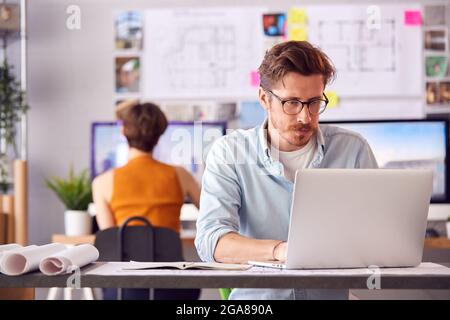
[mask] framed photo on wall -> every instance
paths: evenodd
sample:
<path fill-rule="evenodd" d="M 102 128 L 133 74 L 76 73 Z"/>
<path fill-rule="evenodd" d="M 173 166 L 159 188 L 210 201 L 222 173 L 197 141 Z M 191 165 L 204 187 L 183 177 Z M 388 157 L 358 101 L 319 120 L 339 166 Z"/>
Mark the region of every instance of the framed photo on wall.
<path fill-rule="evenodd" d="M 117 13 L 115 17 L 115 45 L 116 49 L 137 50 L 142 50 L 143 34 L 143 17 L 142 12 L 136 11 L 123 11 Z"/>

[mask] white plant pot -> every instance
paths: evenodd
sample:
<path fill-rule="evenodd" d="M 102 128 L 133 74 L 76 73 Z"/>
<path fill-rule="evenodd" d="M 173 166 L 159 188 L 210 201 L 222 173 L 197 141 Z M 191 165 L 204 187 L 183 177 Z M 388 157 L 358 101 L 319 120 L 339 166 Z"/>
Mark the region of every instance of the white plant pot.
<path fill-rule="evenodd" d="M 65 234 L 68 236 L 78 236 L 90 234 L 92 231 L 92 217 L 87 211 L 67 210 L 65 212 Z"/>

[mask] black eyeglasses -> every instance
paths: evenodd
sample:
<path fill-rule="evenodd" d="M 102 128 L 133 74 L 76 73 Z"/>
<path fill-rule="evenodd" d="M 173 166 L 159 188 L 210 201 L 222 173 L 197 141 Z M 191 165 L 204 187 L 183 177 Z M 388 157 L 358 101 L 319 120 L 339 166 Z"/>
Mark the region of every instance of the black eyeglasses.
<path fill-rule="evenodd" d="M 262 89 L 268 92 L 280 101 L 283 110 L 286 114 L 291 115 L 295 115 L 300 113 L 303 109 L 304 105 L 306 105 L 310 114 L 318 115 L 324 112 L 329 101 L 325 93 L 323 93 L 324 99 L 313 99 L 309 101 L 305 102 L 298 99 L 289 99 L 285 100 L 275 94 L 270 90 L 266 89 L 262 87 Z"/>

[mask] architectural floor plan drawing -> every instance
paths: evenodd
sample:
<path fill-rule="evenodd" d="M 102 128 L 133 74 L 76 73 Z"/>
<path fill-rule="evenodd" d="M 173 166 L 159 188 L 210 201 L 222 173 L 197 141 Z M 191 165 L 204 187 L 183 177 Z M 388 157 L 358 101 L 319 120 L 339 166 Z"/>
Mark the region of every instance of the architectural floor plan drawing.
<path fill-rule="evenodd" d="M 318 40 L 323 50 L 331 57 L 335 64 L 341 72 L 396 72 L 396 46 L 395 20 L 382 20 L 376 28 L 368 28 L 365 20 L 358 20 L 318 21 Z"/>
<path fill-rule="evenodd" d="M 355 5 L 343 7 L 336 5 L 313 5 L 304 7 L 307 18 L 308 41 L 322 49 L 331 59 L 337 70 L 335 81 L 329 85 L 330 90 L 334 90 L 342 97 L 389 97 L 398 96 L 398 92 L 402 92 L 402 97 L 421 99 L 422 85 L 421 81 L 422 67 L 417 62 L 422 60 L 422 34 L 420 25 L 408 23 L 405 17 L 408 12 L 420 12 L 420 6 L 411 4 L 405 5 L 382 5 L 376 6 L 376 12 L 368 10 L 368 5 Z"/>
<path fill-rule="evenodd" d="M 150 99 L 181 98 L 243 98 L 255 96 L 255 88 L 251 83 L 251 74 L 257 69 L 264 53 L 261 13 L 263 9 L 252 7 L 240 9 L 225 8 L 171 9 L 147 10 L 146 15 L 143 66 L 145 97 Z"/>
<path fill-rule="evenodd" d="M 164 63 L 168 73 L 169 83 L 172 89 L 176 90 L 205 88 L 203 89 L 222 88 L 226 89 L 227 83 L 232 79 L 233 73 L 236 69 L 236 38 L 235 29 L 230 25 L 204 25 L 202 26 L 192 26 L 186 29 L 179 30 L 178 35 L 179 40 L 173 43 L 173 47 L 167 50 L 167 54 L 164 54 Z"/>

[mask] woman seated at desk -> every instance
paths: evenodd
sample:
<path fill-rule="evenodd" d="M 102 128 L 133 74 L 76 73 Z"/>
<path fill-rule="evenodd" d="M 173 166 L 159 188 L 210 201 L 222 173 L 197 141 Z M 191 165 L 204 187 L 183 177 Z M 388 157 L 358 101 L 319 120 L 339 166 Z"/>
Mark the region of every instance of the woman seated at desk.
<path fill-rule="evenodd" d="M 168 127 L 168 122 L 163 112 L 154 104 L 150 103 L 124 102 L 118 106 L 116 113 L 117 118 L 122 122 L 122 132 L 129 144 L 129 155 L 127 165 L 106 172 L 93 179 L 93 195 L 98 226 L 101 230 L 120 225 L 130 217 L 139 216 L 146 218 L 153 226 L 169 228 L 180 233 L 180 210 L 187 196 L 197 208 L 199 207 L 200 187 L 190 173 L 183 168 L 162 163 L 152 158 L 152 152 L 160 137 Z"/>
<path fill-rule="evenodd" d="M 155 160 L 152 155 L 152 151 L 168 125 L 167 119 L 159 107 L 151 103 L 133 103 L 127 102 L 118 106 L 116 114 L 118 119 L 122 121 L 122 132 L 128 141 L 129 149 L 128 162 L 123 166 L 106 172 L 93 179 L 93 195 L 98 226 L 101 230 L 122 225 L 128 218 L 137 216 L 144 217 L 155 227 L 165 227 L 180 233 L 180 212 L 186 196 L 199 208 L 200 188 L 195 180 L 184 168 L 168 165 Z M 159 300 L 174 299 L 198 299 L 200 291 L 196 289 L 165 289 L 156 291 L 154 298 Z M 148 289 L 122 289 L 122 299 L 148 299 Z M 117 292 L 113 289 L 103 289 L 104 299 L 117 299 Z"/>

